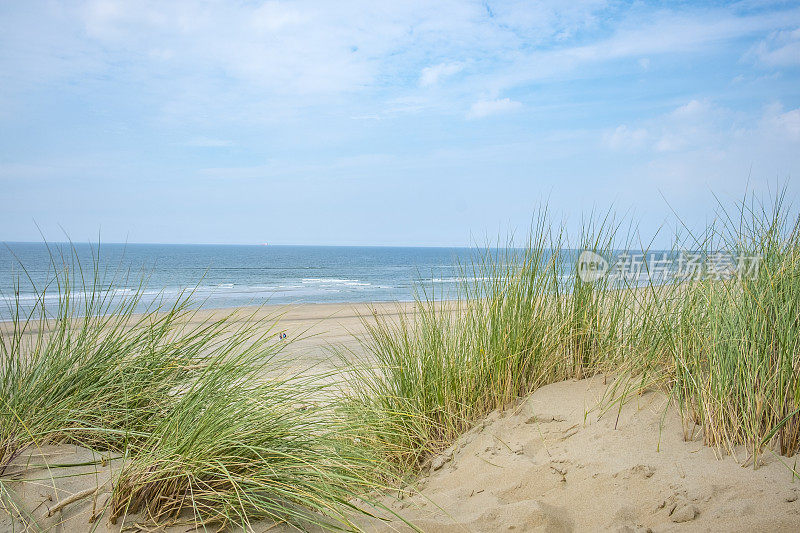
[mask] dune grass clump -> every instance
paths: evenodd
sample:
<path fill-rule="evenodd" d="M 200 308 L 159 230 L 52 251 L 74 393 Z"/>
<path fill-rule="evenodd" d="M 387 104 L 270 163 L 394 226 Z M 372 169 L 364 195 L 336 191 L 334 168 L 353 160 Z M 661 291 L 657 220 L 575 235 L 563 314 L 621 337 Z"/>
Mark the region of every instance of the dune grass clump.
<path fill-rule="evenodd" d="M 261 382 L 257 375 L 247 375 L 225 364 L 207 369 L 190 390 L 183 394 L 168 417 L 158 422 L 147 439 L 129 449 L 131 458 L 122 469 L 114 491 L 110 515 L 112 521 L 131 512 L 141 512 L 160 523 L 183 523 L 195 526 L 237 524 L 247 528 L 254 520 L 266 519 L 307 527 L 313 525 L 348 530 L 357 529 L 351 518 L 361 513 L 353 500 L 379 487 L 380 471 L 370 459 L 369 452 L 353 440 L 347 425 L 325 408 L 308 407 L 322 391 L 320 387 L 299 378 Z M 370 506 L 361 499 L 364 508 Z"/>
<path fill-rule="evenodd" d="M 614 262 L 619 249 L 629 249 L 633 228 L 623 231 L 621 223 L 609 212 L 601 219 L 590 217 L 582 226 L 579 239 L 574 243 L 567 241 L 564 248 L 558 249 L 559 260 L 557 264 L 563 283 L 554 284 L 555 295 L 553 301 L 556 311 L 556 323 L 562 328 L 561 337 L 562 342 L 553 358 L 562 369 L 560 373 L 552 377 L 548 382 L 589 377 L 601 372 L 615 372 L 624 365 L 631 355 L 630 344 L 636 328 L 636 281 L 616 276 L 614 272 Z M 580 273 L 579 253 L 590 252 L 611 262 L 611 269 L 597 278 L 587 277 Z"/>
<path fill-rule="evenodd" d="M 763 445 L 774 445 L 785 456 L 800 451 L 800 219 L 793 218 L 781 192 L 769 206 L 760 202 L 740 203 L 736 211 L 721 209 L 716 220 L 687 239 L 675 239 L 671 251 L 630 250 L 630 242 L 610 216 L 584 225 L 579 240 L 572 245 L 561 227 L 549 225 L 545 213 L 538 218 L 524 247 L 505 246 L 476 255 L 461 271 L 463 282 L 446 301 L 421 287 L 412 312 L 400 311 L 396 320 L 376 315 L 365 319 L 367 334 L 364 344 L 372 365 L 355 370 L 346 393 L 355 417 L 362 417 L 371 444 L 401 470 L 417 470 L 483 416 L 548 383 L 606 373 L 612 376 L 607 398 L 623 401 L 633 392 L 659 386 L 678 402 L 688 429 L 698 423 L 706 443 L 733 452 L 737 445 L 746 445 L 755 460 Z M 575 270 L 579 252 L 591 251 L 611 261 L 611 271 L 599 277 L 586 279 Z M 638 256 L 637 275 L 614 278 L 610 273 L 623 253 Z M 667 271 L 658 271 L 658 261 L 672 263 Z M 699 269 L 686 271 L 689 257 Z"/>
<path fill-rule="evenodd" d="M 626 293 L 616 290 L 607 279 L 585 282 L 578 278 L 575 266 L 576 254 L 567 249 L 563 230 L 551 227 L 544 212 L 537 220 L 524 247 L 505 246 L 486 250 L 461 267 L 462 282 L 448 300 L 437 299 L 423 287 L 416 296 L 413 315 L 401 312 L 394 321 L 376 314 L 364 320 L 367 335 L 363 346 L 370 356 L 370 365 L 352 371 L 352 381 L 346 392 L 355 417 L 361 417 L 370 431 L 363 437 L 401 470 L 415 470 L 473 425 L 479 417 L 507 405 L 545 383 L 594 375 L 618 356 L 626 308 L 622 303 Z M 585 227 L 579 243 L 591 251 L 606 253 L 610 250 L 617 228 L 607 220 Z"/>
<path fill-rule="evenodd" d="M 168 413 L 175 392 L 191 383 L 198 367 L 214 348 L 215 340 L 227 327 L 224 321 L 188 329 L 185 325 L 191 313 L 187 298 L 181 298 L 173 305 L 137 315 L 135 311 L 140 303 L 141 290 L 119 296 L 105 286 L 97 263 L 89 272 L 84 272 L 75 256 L 61 254 L 53 256 L 51 281 L 39 290 L 34 303 L 26 307 L 18 298 L 11 304 L 12 321 L 0 324 L 0 470 L 29 446 L 67 442 L 113 451 L 121 451 L 129 440 L 145 435 L 154 420 Z M 52 309 L 45 305 L 52 297 L 57 301 Z"/>
<path fill-rule="evenodd" d="M 11 321 L 0 325 L 0 481 L 7 471 L 19 475 L 17 458 L 46 444 L 72 443 L 122 458 L 122 468 L 113 478 L 112 497 L 105 515 L 115 521 L 137 512 L 155 526 L 179 523 L 247 526 L 251 521 L 264 518 L 305 527 L 314 524 L 337 528 L 355 528 L 347 517 L 362 511 L 353 503 L 377 486 L 372 480 L 385 478 L 370 451 L 357 443 L 348 424 L 325 398 L 327 389 L 304 378 L 287 376 L 277 354 L 286 344 L 274 340 L 271 317 L 260 319 L 242 312 L 202 318 L 188 293 L 169 306 L 142 304 L 142 286 L 129 293 L 114 290 L 116 279 L 106 280 L 97 259 L 85 273 L 74 251 L 53 256 L 52 282 L 37 292 L 36 304 L 27 308 L 17 297 Z"/>
<path fill-rule="evenodd" d="M 660 326 L 648 341 L 653 348 L 644 357 L 653 359 L 665 373 L 667 384 L 682 406 L 688 426 L 700 425 L 705 443 L 733 452 L 737 445 L 746 445 L 752 458 L 756 459 L 764 444 L 774 445 L 783 455 L 792 456 L 800 449 L 800 230 L 800 219 L 792 219 L 782 193 L 770 205 L 757 201 L 741 202 L 735 211 L 721 209 L 717 222 L 690 243 L 705 260 L 706 269 L 701 277 L 673 287 L 669 293 L 656 298 L 657 304 L 651 311 L 660 319 Z"/>

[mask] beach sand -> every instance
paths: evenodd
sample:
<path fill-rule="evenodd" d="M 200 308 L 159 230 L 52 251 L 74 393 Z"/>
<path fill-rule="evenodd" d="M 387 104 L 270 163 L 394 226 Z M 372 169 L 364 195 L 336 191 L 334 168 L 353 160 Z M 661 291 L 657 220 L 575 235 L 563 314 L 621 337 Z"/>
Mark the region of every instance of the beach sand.
<path fill-rule="evenodd" d="M 679 414 L 662 393 L 650 392 L 632 398 L 622 409 L 603 412 L 599 403 L 606 388 L 602 377 L 566 382 L 545 386 L 503 412 L 494 412 L 461 438 L 448 451 L 435 459 L 416 485 L 417 493 L 400 501 L 387 496 L 383 503 L 425 532 L 566 531 L 800 531 L 800 487 L 782 461 L 793 467 L 795 461 L 764 452 L 757 469 L 742 466 L 748 456 L 744 449 L 737 450 L 737 457 L 719 456 L 714 449 L 704 446 L 697 430 L 687 440 Z M 20 508 L 10 514 L 0 511 L 0 532 L 23 530 L 26 514 L 53 531 L 119 531 L 121 524 L 111 525 L 102 517 L 90 524 L 92 513 L 103 506 L 108 497 L 112 472 L 120 466 L 118 460 L 101 465 L 57 469 L 60 478 L 43 468 L 26 471 L 27 482 L 6 482 Z M 345 345 L 359 358 L 359 343 L 351 336 L 364 333 L 359 315 L 371 312 L 367 304 L 322 304 L 280 308 L 264 308 L 258 313 L 281 314 L 278 330 L 300 339 L 286 347 L 286 353 L 297 360 L 298 368 L 310 365 L 328 370 L 329 345 Z M 32 462 L 78 463 L 92 458 L 93 452 L 73 446 L 50 446 L 32 453 Z M 412 531 L 397 518 L 387 522 L 360 519 L 365 531 Z M 96 490 L 93 494 L 68 505 L 48 517 L 48 512 L 71 496 Z M 254 524 L 253 531 L 289 531 L 269 523 Z M 378 304 L 379 313 L 397 314 L 397 304 Z M 131 517 L 125 524 L 132 526 L 138 517 Z M 187 531 L 186 525 L 171 531 Z M 72 476 L 80 472 L 92 475 Z"/>
<path fill-rule="evenodd" d="M 297 370 L 315 369 L 322 372 L 331 370 L 331 347 L 336 347 L 339 352 L 349 352 L 352 357 L 360 357 L 363 353 L 359 340 L 365 334 L 361 317 L 370 317 L 374 311 L 387 318 L 397 317 L 399 313 L 413 311 L 414 302 L 379 302 L 375 303 L 336 303 L 285 305 L 268 305 L 253 307 L 202 309 L 192 313 L 189 319 L 182 321 L 190 327 L 231 315 L 235 317 L 232 322 L 241 322 L 245 320 L 262 320 L 267 326 L 275 322 L 270 332 L 277 340 L 279 332 L 286 332 L 287 339 L 279 354 L 279 359 L 292 362 L 290 368 Z M 38 333 L 38 322 L 28 325 L 26 336 L 32 337 Z M 11 321 L 0 321 L 0 328 L 10 333 L 12 325 Z"/>
<path fill-rule="evenodd" d="M 674 406 L 665 410 L 667 399 L 662 393 L 650 392 L 634 398 L 620 410 L 612 409 L 603 414 L 597 405 L 606 389 L 602 377 L 558 383 L 541 388 L 512 409 L 491 414 L 433 462 L 434 469 L 420 479 L 420 494 L 390 505 L 424 531 L 434 533 L 514 531 L 726 531 L 800 531 L 800 487 L 781 460 L 794 467 L 794 460 L 766 453 L 760 457 L 758 469 L 742 466 L 748 456 L 744 449 L 737 449 L 739 463 L 733 456 L 717 456 L 714 449 L 703 445 L 700 434 L 685 440 L 681 419 Z M 410 530 L 394 526 L 375 527 L 375 531 Z"/>

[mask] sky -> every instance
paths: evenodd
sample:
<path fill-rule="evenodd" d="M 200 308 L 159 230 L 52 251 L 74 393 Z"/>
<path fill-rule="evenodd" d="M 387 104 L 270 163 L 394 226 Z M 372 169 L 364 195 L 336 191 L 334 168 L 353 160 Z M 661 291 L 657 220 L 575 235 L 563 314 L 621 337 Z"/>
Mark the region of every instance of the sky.
<path fill-rule="evenodd" d="M 643 234 L 664 233 L 678 215 L 690 224 L 710 218 L 716 201 L 734 201 L 747 192 L 766 197 L 783 187 L 795 202 L 800 176 L 800 5 L 795 2 L 444 1 L 125 1 L 49 2 L 0 0 L 0 241 L 89 240 L 112 242 L 458 246 L 525 229 L 543 206 L 554 219 L 576 228 L 584 217 L 611 209 L 635 221 Z"/>

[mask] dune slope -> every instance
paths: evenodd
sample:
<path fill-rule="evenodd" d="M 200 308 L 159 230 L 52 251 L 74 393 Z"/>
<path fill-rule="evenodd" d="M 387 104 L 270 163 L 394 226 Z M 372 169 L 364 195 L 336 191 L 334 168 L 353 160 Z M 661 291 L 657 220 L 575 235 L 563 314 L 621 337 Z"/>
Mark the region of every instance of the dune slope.
<path fill-rule="evenodd" d="M 768 451 L 761 456 L 758 469 L 743 466 L 747 451 L 738 449 L 738 457 L 718 456 L 713 449 L 703 445 L 699 434 L 686 441 L 680 416 L 661 393 L 648 392 L 627 402 L 619 412 L 615 408 L 604 413 L 596 406 L 606 388 L 601 377 L 560 383 L 543 387 L 513 408 L 493 413 L 455 443 L 448 451 L 435 459 L 418 483 L 419 492 L 402 500 L 386 497 L 385 504 L 424 531 L 432 533 L 515 531 L 800 531 L 800 483 L 793 482 L 788 466 L 794 466 L 795 458 L 779 457 Z M 93 523 L 88 522 L 107 500 L 111 473 L 120 463 L 113 461 L 106 464 L 55 470 L 57 478 L 38 468 L 25 473 L 29 482 L 10 482 L 17 501 L 40 525 L 53 531 L 119 531 L 122 524 L 112 525 L 102 515 Z M 42 462 L 40 452 L 51 462 L 76 463 L 93 458 L 89 451 L 60 445 L 35 452 L 32 462 Z M 375 520 L 362 523 L 366 531 L 412 531 L 397 518 L 384 522 Z M 0 531 L 21 531 L 26 520 L 17 512 L 0 516 Z M 96 493 L 70 504 L 48 518 L 48 511 L 71 496 L 100 486 Z M 252 530 L 283 531 L 273 524 L 259 523 Z M 125 521 L 129 528 L 145 517 L 131 517 Z M 94 474 L 74 477 L 69 475 L 88 470 Z"/>
<path fill-rule="evenodd" d="M 543 387 L 513 409 L 493 413 L 432 463 L 431 473 L 420 481 L 421 493 L 392 506 L 427 532 L 563 531 L 800 531 L 799 483 L 793 483 L 791 473 L 780 461 L 793 465 L 794 459 L 779 458 L 768 451 L 760 457 L 759 468 L 743 467 L 732 456 L 717 457 L 714 450 L 703 445 L 699 437 L 686 441 L 679 414 L 672 407 L 665 412 L 666 397 L 653 391 L 629 401 L 618 414 L 617 408 L 603 414 L 596 406 L 605 388 L 601 377 L 592 379 L 559 383 Z M 376 530 L 404 529 L 394 525 L 375 526 Z M 740 450 L 739 459 L 744 462 L 747 452 Z"/>

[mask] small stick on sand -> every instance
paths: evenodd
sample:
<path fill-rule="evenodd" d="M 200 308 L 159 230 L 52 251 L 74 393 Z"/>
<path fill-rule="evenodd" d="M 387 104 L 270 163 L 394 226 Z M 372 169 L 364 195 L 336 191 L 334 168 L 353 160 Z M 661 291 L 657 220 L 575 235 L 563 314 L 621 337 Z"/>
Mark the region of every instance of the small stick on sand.
<path fill-rule="evenodd" d="M 47 516 L 51 516 L 65 507 L 77 501 L 90 496 L 99 491 L 100 487 L 83 490 L 63 500 L 50 509 Z"/>

